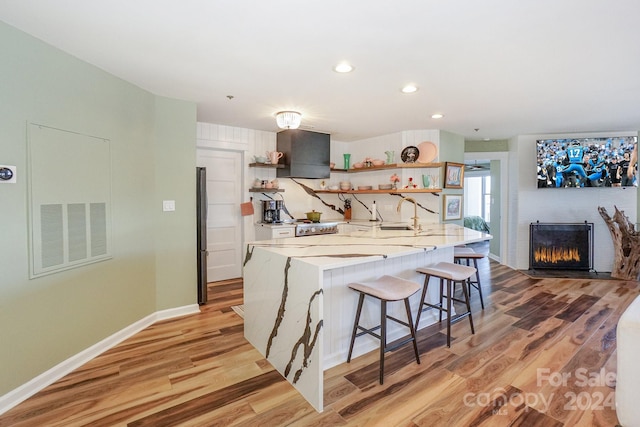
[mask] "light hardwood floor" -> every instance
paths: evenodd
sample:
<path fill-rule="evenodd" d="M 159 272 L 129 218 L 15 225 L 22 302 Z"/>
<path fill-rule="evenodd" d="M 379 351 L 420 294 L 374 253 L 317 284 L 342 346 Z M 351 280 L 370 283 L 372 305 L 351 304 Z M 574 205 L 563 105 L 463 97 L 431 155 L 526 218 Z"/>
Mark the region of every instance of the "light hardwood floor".
<path fill-rule="evenodd" d="M 418 335 L 422 363 L 416 365 L 410 345 L 386 354 L 385 385 L 378 384 L 378 352 L 373 352 L 325 372 L 325 411 L 317 414 L 243 337 L 243 321 L 230 307 L 242 303 L 242 282 L 238 280 L 210 284 L 210 301 L 199 314 L 160 322 L 113 348 L 1 416 L 0 426 L 284 426 L 372 426 L 614 426 L 617 422 L 614 406 L 615 386 L 596 379 L 597 374 L 616 375 L 616 326 L 619 316 L 640 291 L 639 283 L 613 280 L 564 279 L 535 279 L 485 259 L 480 264 L 486 307 L 482 312 L 475 290 L 473 304 L 476 334 L 471 336 L 466 319 L 453 326 L 451 347 L 447 349 L 445 336 L 437 325 L 421 330 Z"/>

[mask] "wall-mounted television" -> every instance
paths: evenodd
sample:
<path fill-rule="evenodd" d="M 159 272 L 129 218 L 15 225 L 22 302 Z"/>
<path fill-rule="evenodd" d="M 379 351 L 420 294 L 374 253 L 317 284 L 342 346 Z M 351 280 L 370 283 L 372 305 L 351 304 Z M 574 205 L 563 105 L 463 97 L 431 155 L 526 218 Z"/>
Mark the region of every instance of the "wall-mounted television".
<path fill-rule="evenodd" d="M 630 164 L 631 155 L 637 140 L 637 136 L 618 137 L 547 139 L 537 140 L 537 188 L 613 187 L 637 186 L 637 161 L 634 165 Z M 630 178 L 627 172 L 629 167 L 634 172 Z"/>

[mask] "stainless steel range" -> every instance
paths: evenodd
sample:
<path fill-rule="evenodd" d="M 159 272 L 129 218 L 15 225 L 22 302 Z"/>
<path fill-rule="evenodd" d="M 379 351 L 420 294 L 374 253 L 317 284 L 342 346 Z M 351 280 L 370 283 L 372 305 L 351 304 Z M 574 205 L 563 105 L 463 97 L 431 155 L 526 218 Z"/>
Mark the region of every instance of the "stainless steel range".
<path fill-rule="evenodd" d="M 295 236 L 298 237 L 316 235 L 333 234 L 338 233 L 338 222 L 321 222 L 317 223 L 307 222 L 296 222 Z"/>

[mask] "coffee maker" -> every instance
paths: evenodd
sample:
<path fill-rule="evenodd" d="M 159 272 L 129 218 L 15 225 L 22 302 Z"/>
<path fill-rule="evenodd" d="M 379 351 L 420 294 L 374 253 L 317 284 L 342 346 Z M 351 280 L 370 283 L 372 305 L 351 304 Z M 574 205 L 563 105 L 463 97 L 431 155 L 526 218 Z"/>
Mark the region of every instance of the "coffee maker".
<path fill-rule="evenodd" d="M 262 221 L 264 223 L 281 223 L 280 212 L 283 207 L 283 200 L 262 200 L 262 206 L 263 210 Z"/>

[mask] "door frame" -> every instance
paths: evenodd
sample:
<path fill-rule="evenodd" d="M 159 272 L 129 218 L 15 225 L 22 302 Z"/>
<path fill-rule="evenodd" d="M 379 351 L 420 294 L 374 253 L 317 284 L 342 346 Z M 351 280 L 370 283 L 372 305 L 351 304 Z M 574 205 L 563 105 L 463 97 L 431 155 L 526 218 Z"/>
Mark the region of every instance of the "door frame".
<path fill-rule="evenodd" d="M 240 161 L 242 166 L 240 170 L 241 175 L 240 178 L 239 195 L 241 201 L 243 199 L 243 195 L 246 191 L 245 181 L 247 173 L 246 159 L 247 151 L 242 149 L 229 148 L 217 146 L 217 144 L 209 145 L 211 144 L 202 144 L 197 140 L 196 149 L 196 167 L 198 164 L 199 151 L 204 150 L 214 152 L 219 152 L 236 153 L 240 155 Z M 239 222 L 240 232 L 240 241 L 238 244 L 238 253 L 243 254 L 244 243 L 246 240 L 246 225 L 243 217 Z M 242 263 L 243 258 L 241 255 L 240 259 Z M 238 215 L 240 215 L 240 211 L 238 208 Z M 241 276 L 242 278 L 242 268 L 241 270 Z"/>
<path fill-rule="evenodd" d="M 464 157 L 465 161 L 470 160 L 496 160 L 500 161 L 500 188 L 501 192 L 500 196 L 499 217 L 500 238 L 499 245 L 499 254 L 489 254 L 489 257 L 503 264 L 506 262 L 506 254 L 508 254 L 507 224 L 508 214 L 508 166 L 509 152 L 465 152 Z M 492 223 L 494 213 L 492 212 Z M 492 179 L 494 178 L 492 173 Z"/>

